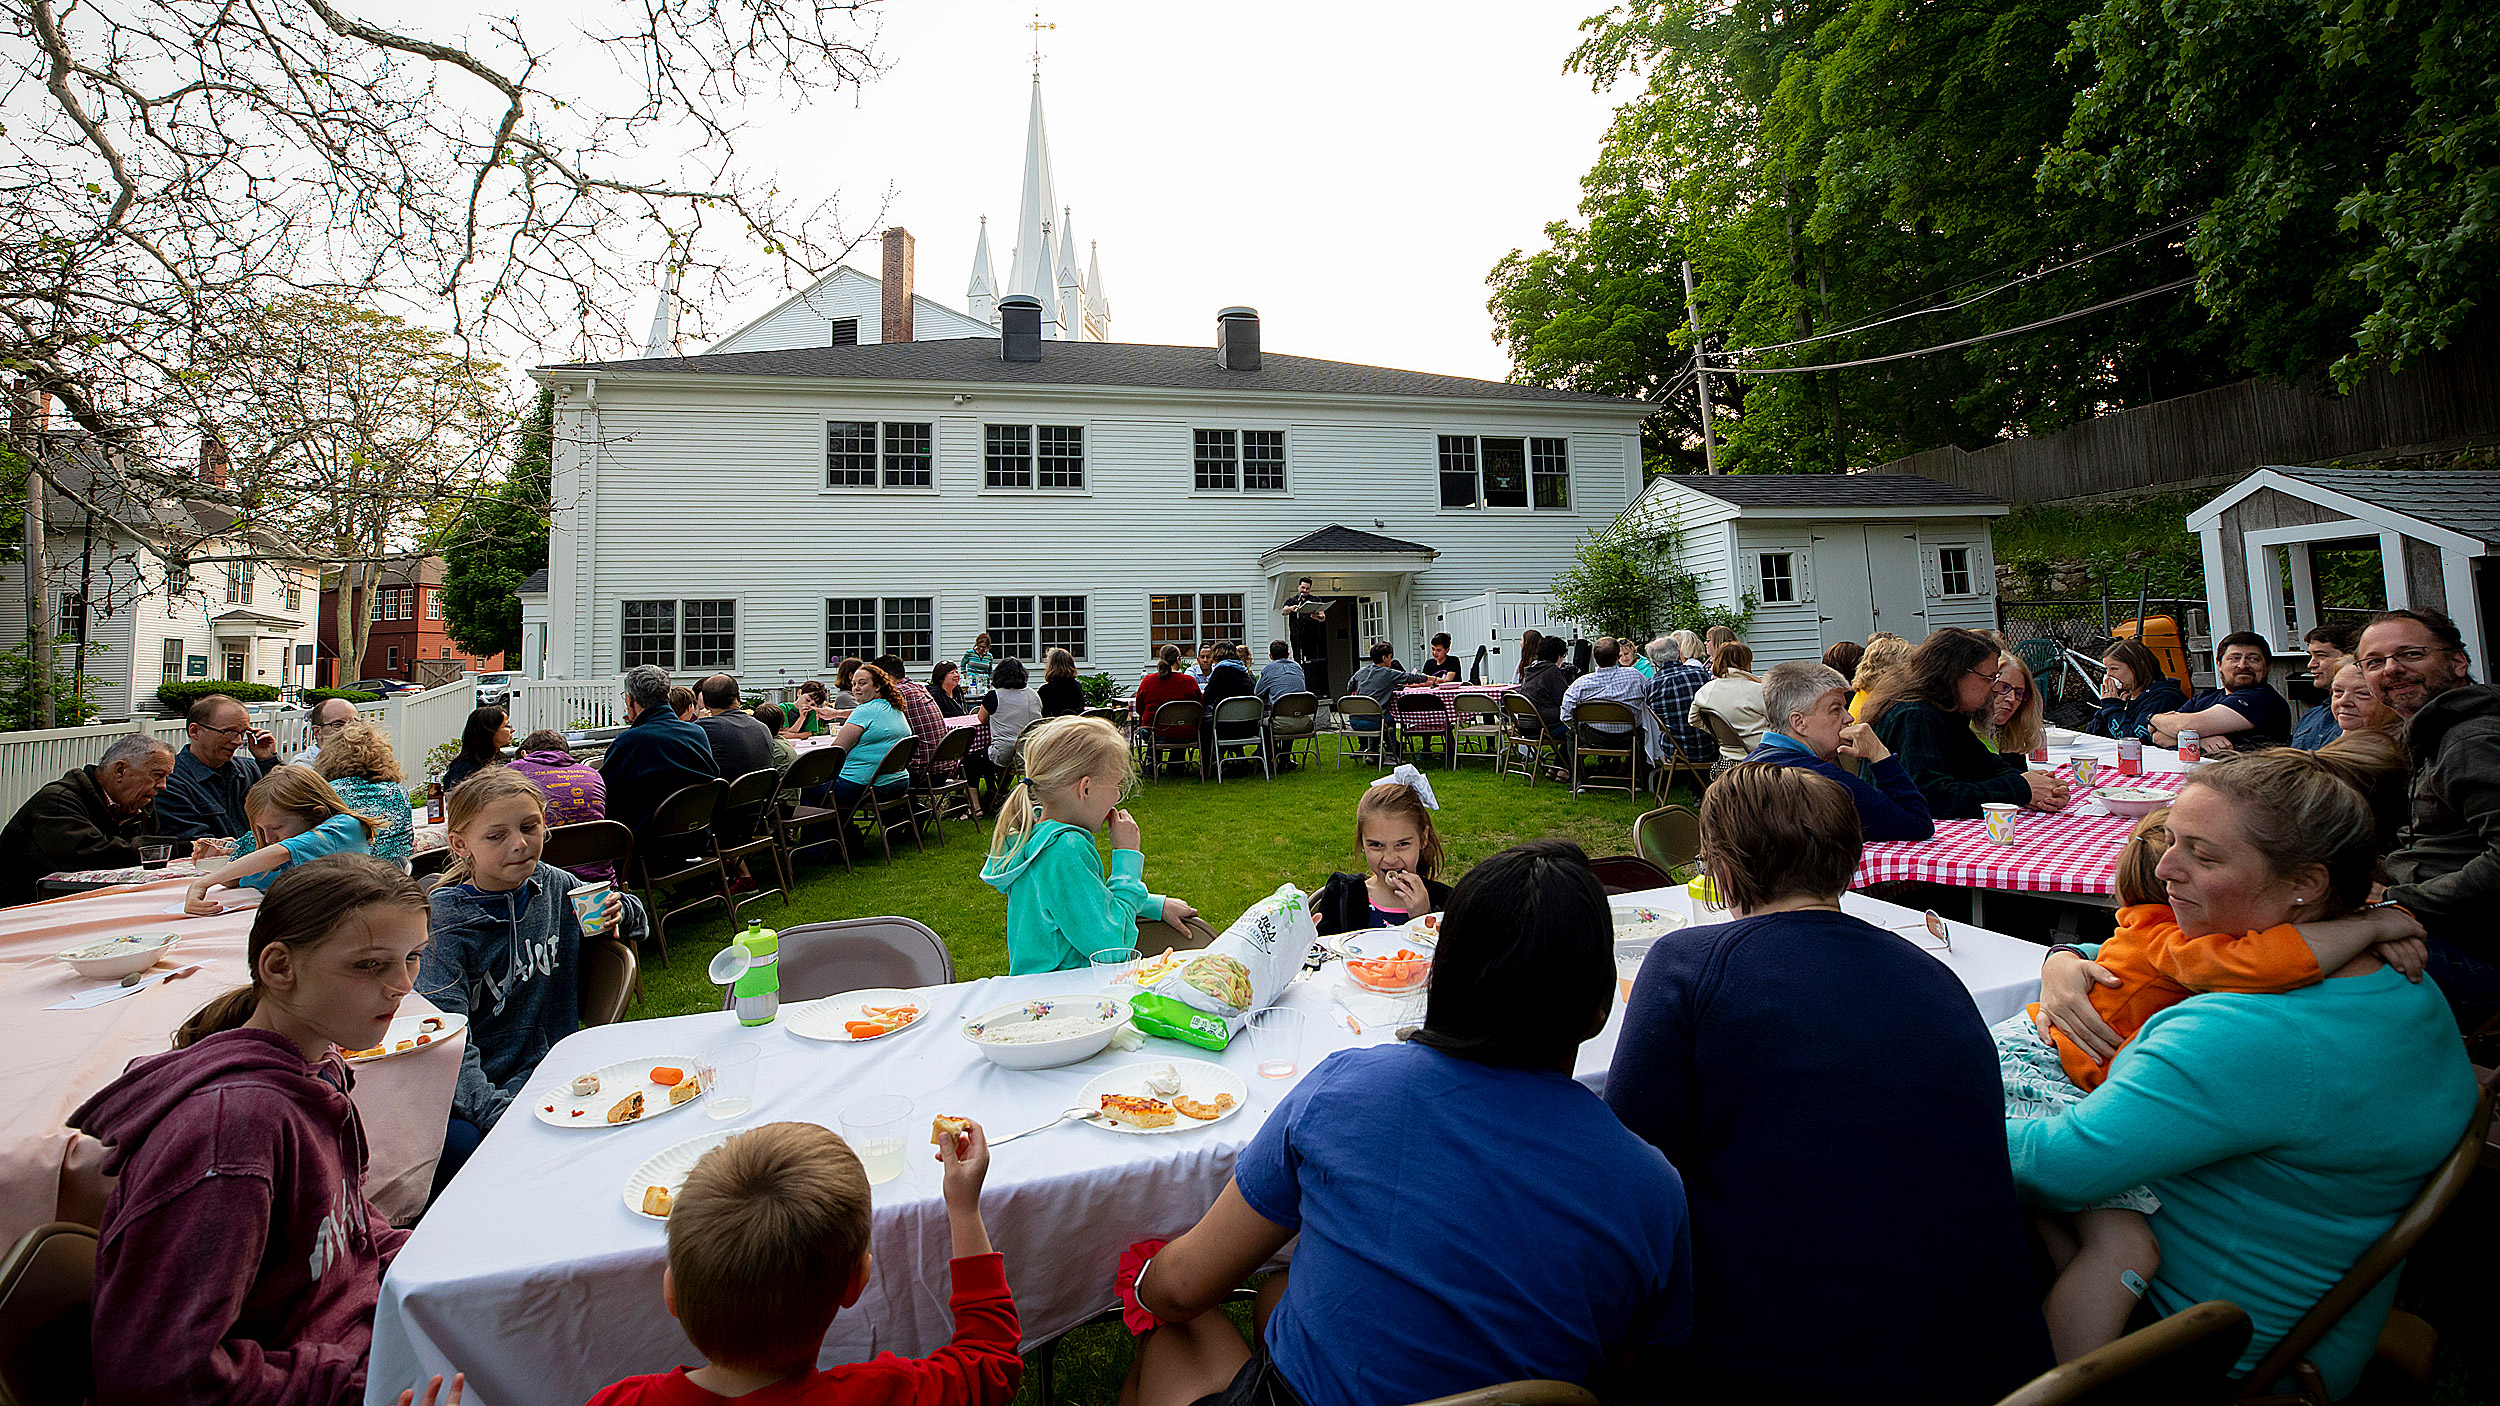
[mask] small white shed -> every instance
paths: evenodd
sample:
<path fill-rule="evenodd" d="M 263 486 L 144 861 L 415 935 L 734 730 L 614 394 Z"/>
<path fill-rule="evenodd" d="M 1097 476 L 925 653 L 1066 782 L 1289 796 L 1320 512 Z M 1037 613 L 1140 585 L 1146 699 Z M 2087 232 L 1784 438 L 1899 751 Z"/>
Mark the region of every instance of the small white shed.
<path fill-rule="evenodd" d="M 1887 629 L 1915 642 L 1939 627 L 1996 628 L 1997 622 L 1991 523 L 2010 510 L 2002 499 L 1912 474 L 1736 474 L 1715 476 L 1675 475 L 1652 479 L 1624 512 L 1624 523 L 1676 534 L 1676 562 L 1699 580 L 1702 604 L 1736 609 L 1750 596 L 1755 607 L 1747 637 L 1758 670 L 1778 662 L 1818 658 L 1829 645 Z"/>

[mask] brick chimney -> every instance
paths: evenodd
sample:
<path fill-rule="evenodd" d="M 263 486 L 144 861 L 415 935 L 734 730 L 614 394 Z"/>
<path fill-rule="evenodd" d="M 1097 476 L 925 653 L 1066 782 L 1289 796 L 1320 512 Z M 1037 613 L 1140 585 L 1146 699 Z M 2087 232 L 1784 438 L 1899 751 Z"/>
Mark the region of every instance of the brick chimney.
<path fill-rule="evenodd" d="M 880 342 L 908 342 L 913 340 L 914 240 L 905 228 L 893 227 L 884 231 L 882 236 L 881 323 L 879 338 Z"/>
<path fill-rule="evenodd" d="M 228 450 L 217 437 L 212 434 L 202 436 L 196 477 L 201 483 L 216 487 L 226 487 L 229 481 L 230 461 Z"/>
<path fill-rule="evenodd" d="M 10 399 L 10 428 L 12 433 L 21 437 L 48 430 L 54 396 L 49 390 L 32 390 L 30 381 L 21 377 L 15 384 Z"/>

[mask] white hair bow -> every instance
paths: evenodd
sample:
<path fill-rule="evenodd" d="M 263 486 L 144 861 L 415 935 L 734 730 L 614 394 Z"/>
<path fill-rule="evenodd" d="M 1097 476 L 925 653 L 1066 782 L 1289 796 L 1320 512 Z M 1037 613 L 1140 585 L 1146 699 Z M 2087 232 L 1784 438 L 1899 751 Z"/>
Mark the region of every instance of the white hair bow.
<path fill-rule="evenodd" d="M 1429 809 L 1438 811 L 1437 801 L 1427 779 L 1413 765 L 1401 763 L 1389 774 L 1369 784 L 1373 787 L 1391 784 L 1404 785 L 1417 792 L 1424 805 Z"/>

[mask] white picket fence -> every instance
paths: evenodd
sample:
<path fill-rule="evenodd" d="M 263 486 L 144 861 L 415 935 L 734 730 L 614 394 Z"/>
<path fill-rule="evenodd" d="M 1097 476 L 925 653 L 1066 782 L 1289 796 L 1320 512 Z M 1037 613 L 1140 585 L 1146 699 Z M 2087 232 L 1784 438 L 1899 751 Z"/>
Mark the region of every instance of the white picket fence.
<path fill-rule="evenodd" d="M 139 722 L 135 728 L 115 724 L 0 734 L 0 817 L 13 814 L 40 788 L 72 769 L 96 761 L 123 732 L 142 729 L 180 749 L 187 744 L 186 724 L 178 718 Z M 385 730 L 412 790 L 426 781 L 426 753 L 445 741 L 457 742 L 475 703 L 475 681 L 464 679 L 421 692 L 398 695 L 358 707 L 360 715 Z M 306 714 L 299 710 L 255 711 L 254 721 L 274 734 L 280 759 L 290 757 L 310 743 Z"/>
<path fill-rule="evenodd" d="M 600 678 L 515 680 L 509 701 L 512 725 L 517 736 L 544 728 L 565 732 L 624 726 L 622 674 Z"/>
<path fill-rule="evenodd" d="M 1464 664 L 1472 661 L 1477 648 L 1487 649 L 1487 678 L 1506 682 L 1515 677 L 1520 665 L 1515 653 L 1523 631 L 1533 628 L 1544 634 L 1573 632 L 1569 621 L 1555 612 L 1551 594 L 1489 591 L 1476 596 L 1426 604 L 1426 615 L 1433 623 L 1426 633 L 1447 632 L 1453 637 L 1451 653 Z"/>

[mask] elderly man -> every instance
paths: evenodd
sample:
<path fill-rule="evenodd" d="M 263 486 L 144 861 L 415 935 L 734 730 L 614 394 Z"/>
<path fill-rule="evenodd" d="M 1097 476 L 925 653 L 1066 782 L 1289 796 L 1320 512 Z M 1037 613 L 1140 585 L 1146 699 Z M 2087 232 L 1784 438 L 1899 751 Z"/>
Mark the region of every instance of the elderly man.
<path fill-rule="evenodd" d="M 2467 649 L 2456 626 L 2437 612 L 2398 609 L 2380 613 L 2364 628 L 2356 660 L 2370 687 L 2405 721 L 2402 734 L 2410 769 L 2410 813 L 2383 865 L 2391 881 L 2383 896 L 2405 907 L 2428 930 L 2429 970 L 2469 1031 L 2500 1006 L 2500 942 L 2493 941 L 2493 913 L 2500 908 L 2500 688 L 2472 683 Z"/>
<path fill-rule="evenodd" d="M 1709 766 L 1718 755 L 1717 744 L 1706 728 L 1691 723 L 1692 703 L 1699 689 L 1711 680 L 1708 671 L 1684 667 L 1679 644 L 1671 637 L 1659 637 L 1646 646 L 1645 656 L 1650 664 L 1647 698 L 1651 712 L 1660 724 L 1680 761 Z"/>
<path fill-rule="evenodd" d="M 1818 662 L 1787 662 L 1773 667 L 1762 679 L 1766 728 L 1760 744 L 1742 761 L 1803 768 L 1843 785 L 1856 805 L 1864 841 L 1925 841 L 1934 837 L 1934 824 L 1923 794 L 1871 725 L 1855 720 L 1848 711 L 1852 686 L 1835 670 Z M 1862 764 L 1863 776 L 1837 764 L 1844 756 Z"/>
<path fill-rule="evenodd" d="M 654 665 L 640 665 L 626 672 L 624 705 L 629 725 L 613 740 L 601 766 L 609 817 L 638 830 L 666 798 L 685 787 L 717 779 L 719 771 L 709 742 L 699 726 L 678 716 L 669 704 L 670 679 L 666 670 Z"/>
<path fill-rule="evenodd" d="M 275 761 L 276 739 L 254 725 L 246 706 L 227 695 L 211 695 L 194 702 L 186 717 L 188 744 L 175 761 L 171 778 L 155 802 L 155 828 L 159 834 L 180 839 L 232 839 L 249 829 L 243 799 Z"/>
<path fill-rule="evenodd" d="M 98 763 L 78 768 L 39 789 L 0 831 L 0 906 L 32 902 L 44 896 L 37 886 L 42 876 L 61 870 L 119 868 L 139 863 L 138 839 L 149 832 L 153 804 L 172 776 L 176 763 L 172 746 L 145 733 L 132 733 L 113 742 Z"/>
<path fill-rule="evenodd" d="M 1560 720 L 1567 726 L 1574 724 L 1579 706 L 1591 702 L 1618 702 L 1634 708 L 1636 715 L 1648 709 L 1649 681 L 1622 659 L 1621 643 L 1613 637 L 1600 637 L 1592 643 L 1592 671 L 1573 681 L 1565 692 L 1559 712 Z M 1630 730 L 1619 724 L 1591 724 L 1595 730 L 1616 735 Z"/>
<path fill-rule="evenodd" d="M 313 766 L 317 762 L 321 746 L 339 733 L 343 727 L 358 717 L 356 706 L 343 698 L 329 697 L 318 701 L 308 715 L 309 740 L 306 746 L 288 760 L 294 765 Z"/>
<path fill-rule="evenodd" d="M 2225 738 L 2227 747 L 2243 750 L 2287 744 L 2291 731 L 2289 704 L 2267 681 L 2271 662 L 2271 650 L 2261 635 L 2243 631 L 2224 637 L 2217 651 L 2216 672 L 2221 687 L 2200 692 L 2181 711 L 2156 714 L 2150 721 L 2156 746 L 2172 746 L 2182 731 L 2196 731 L 2201 738 Z"/>

